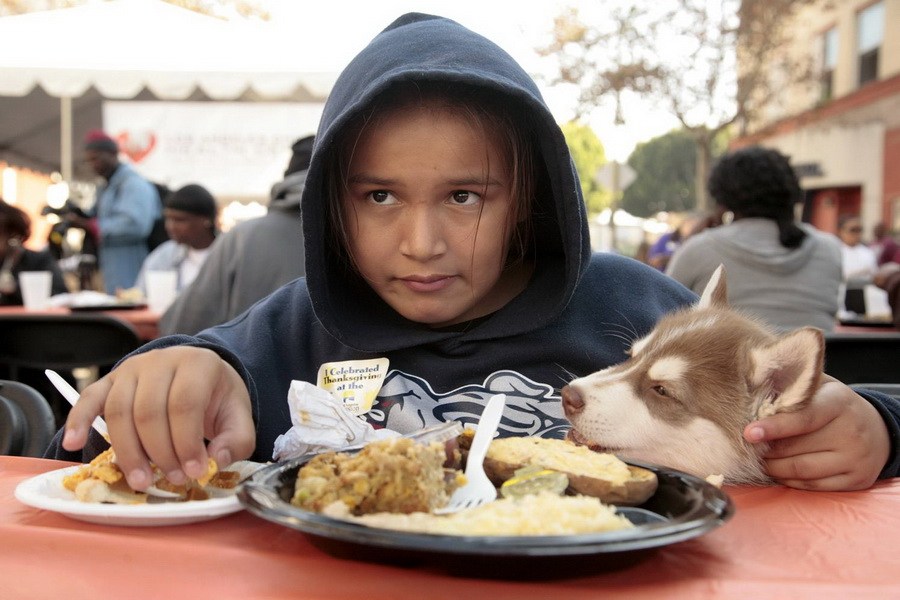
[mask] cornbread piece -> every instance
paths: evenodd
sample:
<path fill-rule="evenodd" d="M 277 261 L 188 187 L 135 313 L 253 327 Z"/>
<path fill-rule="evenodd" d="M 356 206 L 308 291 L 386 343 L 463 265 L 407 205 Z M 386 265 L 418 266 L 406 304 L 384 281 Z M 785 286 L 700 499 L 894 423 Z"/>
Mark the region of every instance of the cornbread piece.
<path fill-rule="evenodd" d="M 98 455 L 88 464 L 81 467 L 73 473 L 63 478 L 63 486 L 67 489 L 74 492 L 77 486 L 83 481 L 90 479 L 98 480 L 108 484 L 112 484 L 123 479 L 124 475 L 119 467 L 115 463 L 115 454 L 111 448 Z"/>
<path fill-rule="evenodd" d="M 370 443 L 357 453 L 331 452 L 320 454 L 301 467 L 298 473 L 292 504 L 311 511 L 319 512 L 333 502 L 342 502 L 352 514 L 357 515 L 379 512 L 410 513 L 418 511 L 427 511 L 446 505 L 453 490 L 464 482 L 464 477 L 459 471 L 452 471 L 445 477 L 444 461 L 446 457 L 444 443 L 434 442 L 426 445 L 407 438 L 396 438 Z"/>
<path fill-rule="evenodd" d="M 492 482 L 499 486 L 514 476 L 517 469 L 528 466 L 535 466 L 566 474 L 569 480 L 568 492 L 593 496 L 609 503 L 625 505 L 641 504 L 654 494 L 658 483 L 656 476 L 652 471 L 628 465 L 613 454 L 601 453 L 565 440 L 531 437 L 512 437 L 493 440 L 488 450 L 484 463 L 485 470 Z M 466 448 L 471 444 L 465 431 L 460 437 L 460 446 Z"/>
<path fill-rule="evenodd" d="M 631 528 L 633 524 L 627 518 L 616 514 L 614 507 L 605 505 L 596 498 L 585 496 L 561 496 L 546 491 L 515 498 L 505 498 L 470 509 L 442 516 L 421 512 L 406 515 L 383 513 L 353 516 L 345 506 L 339 503 L 329 506 L 324 514 L 336 518 L 340 518 L 373 527 L 424 533 L 456 535 L 492 536 L 515 535 L 529 536 L 546 535 L 568 535 L 594 533 Z"/>
<path fill-rule="evenodd" d="M 120 468 L 116 463 L 114 450 L 110 448 L 97 456 L 88 464 L 81 467 L 71 474 L 63 478 L 62 484 L 67 489 L 75 493 L 77 499 L 84 502 L 130 504 L 146 502 L 146 493 L 136 492 L 129 487 Z M 182 496 L 175 501 L 207 500 L 210 496 L 206 487 L 215 487 L 225 489 L 235 488 L 241 475 L 237 472 L 225 471 L 220 472 L 214 459 L 209 458 L 207 473 L 195 481 L 191 481 L 184 485 L 175 485 L 170 482 L 154 466 L 154 473 L 157 478 L 154 485 L 161 490 L 177 493 Z"/>

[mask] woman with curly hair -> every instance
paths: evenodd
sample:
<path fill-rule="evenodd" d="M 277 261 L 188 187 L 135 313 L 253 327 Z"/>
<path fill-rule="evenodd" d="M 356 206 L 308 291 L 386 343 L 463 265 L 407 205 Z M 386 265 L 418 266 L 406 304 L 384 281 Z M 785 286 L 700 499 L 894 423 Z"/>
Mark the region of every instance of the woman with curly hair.
<path fill-rule="evenodd" d="M 840 243 L 837 238 L 796 220 L 794 207 L 802 201 L 801 187 L 787 157 L 776 150 L 759 147 L 751 147 L 726 154 L 714 167 L 709 180 L 709 191 L 720 209 L 733 214 L 732 222 L 725 226 L 705 231 L 689 239 L 674 255 L 667 269 L 667 274 L 698 293 L 702 291 L 716 267 L 723 263 L 728 276 L 728 299 L 733 306 L 782 330 L 814 325 L 828 332 L 834 328 L 842 279 Z"/>

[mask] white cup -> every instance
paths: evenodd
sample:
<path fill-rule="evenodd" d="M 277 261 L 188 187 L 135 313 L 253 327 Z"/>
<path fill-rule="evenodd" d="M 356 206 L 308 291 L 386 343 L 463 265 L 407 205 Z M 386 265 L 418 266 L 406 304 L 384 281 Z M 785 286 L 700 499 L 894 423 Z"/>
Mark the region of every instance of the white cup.
<path fill-rule="evenodd" d="M 145 278 L 148 306 L 151 310 L 160 314 L 164 313 L 165 311 L 175 298 L 177 294 L 177 271 L 173 270 L 157 270 L 147 272 Z"/>
<path fill-rule="evenodd" d="M 24 305 L 26 309 L 33 310 L 39 310 L 46 307 L 50 299 L 52 288 L 52 273 L 49 271 L 24 271 L 19 274 L 19 283 Z"/>

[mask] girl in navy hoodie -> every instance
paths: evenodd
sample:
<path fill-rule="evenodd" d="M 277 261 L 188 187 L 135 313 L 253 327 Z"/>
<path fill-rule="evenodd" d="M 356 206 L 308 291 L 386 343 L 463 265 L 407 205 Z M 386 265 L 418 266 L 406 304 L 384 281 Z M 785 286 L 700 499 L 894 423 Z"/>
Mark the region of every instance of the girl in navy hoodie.
<path fill-rule="evenodd" d="M 49 452 L 52 457 L 86 461 L 106 445 L 89 431 L 92 418 L 103 412 L 127 480 L 137 490 L 150 484 L 149 461 L 157 464 L 174 483 L 203 473 L 208 454 L 224 465 L 238 459 L 271 460 L 275 439 L 292 425 L 286 396 L 292 379 L 324 385 L 352 374 L 385 378 L 370 399 L 351 407 L 374 425 L 405 433 L 446 420 L 476 421 L 488 396 L 501 391 L 508 397 L 500 434 L 561 437 L 567 429 L 558 391 L 569 380 L 624 360 L 632 342 L 650 331 L 660 315 L 692 303 L 695 295 L 654 269 L 627 258 L 590 252 L 585 206 L 565 139 L 530 77 L 498 46 L 452 21 L 428 15 L 406 14 L 385 29 L 344 70 L 328 99 L 319 128 L 302 201 L 307 276 L 286 285 L 232 321 L 192 336 L 171 336 L 151 342 L 86 390 Z M 877 477 L 896 475 L 900 407 L 887 396 L 863 392 L 865 398 L 837 381 L 824 382 L 810 407 L 796 414 L 774 416 L 749 425 L 744 435 L 752 442 L 775 441 L 767 464 L 770 475 L 790 485 L 814 489 L 850 489 L 870 486 Z"/>

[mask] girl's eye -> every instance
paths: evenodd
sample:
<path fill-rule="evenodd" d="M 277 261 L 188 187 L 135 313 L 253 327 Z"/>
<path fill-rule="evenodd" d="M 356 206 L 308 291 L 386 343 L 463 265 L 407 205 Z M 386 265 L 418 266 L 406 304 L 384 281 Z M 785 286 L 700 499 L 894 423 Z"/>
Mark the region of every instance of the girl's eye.
<path fill-rule="evenodd" d="M 470 191 L 462 190 L 458 190 L 451 193 L 451 200 L 453 204 L 462 206 L 475 205 L 481 200 L 481 196 L 478 194 Z"/>
<path fill-rule="evenodd" d="M 396 203 L 396 198 L 389 192 L 385 190 L 378 190 L 371 192 L 367 195 L 369 199 L 373 202 L 377 204 L 383 205 L 392 204 Z"/>

